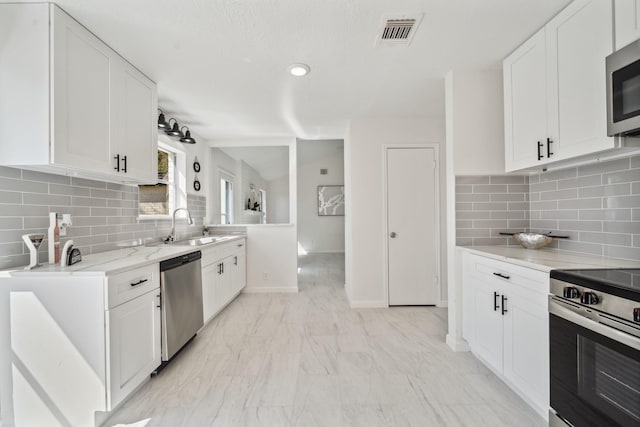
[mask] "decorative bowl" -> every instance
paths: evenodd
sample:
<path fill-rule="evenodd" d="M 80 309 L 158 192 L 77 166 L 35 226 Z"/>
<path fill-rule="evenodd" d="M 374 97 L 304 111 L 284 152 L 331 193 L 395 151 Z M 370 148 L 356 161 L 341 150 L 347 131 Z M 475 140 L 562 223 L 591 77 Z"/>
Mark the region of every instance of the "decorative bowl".
<path fill-rule="evenodd" d="M 553 241 L 553 238 L 548 235 L 536 233 L 526 233 L 517 233 L 513 234 L 514 239 L 519 243 L 525 248 L 530 249 L 539 249 L 545 247 Z"/>

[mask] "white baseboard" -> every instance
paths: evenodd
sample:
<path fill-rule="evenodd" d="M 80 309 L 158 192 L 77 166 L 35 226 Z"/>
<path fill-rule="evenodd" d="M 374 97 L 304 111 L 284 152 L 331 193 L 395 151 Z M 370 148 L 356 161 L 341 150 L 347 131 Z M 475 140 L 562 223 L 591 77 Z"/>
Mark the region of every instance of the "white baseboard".
<path fill-rule="evenodd" d="M 298 287 L 250 287 L 248 286 L 244 288 L 243 293 L 299 293 Z"/>
<path fill-rule="evenodd" d="M 446 308 L 448 307 L 448 301 L 446 300 L 440 300 L 436 305 L 437 307 Z"/>
<path fill-rule="evenodd" d="M 373 300 L 375 301 L 349 301 L 349 304 L 351 308 L 388 308 L 388 305 L 384 302 L 386 301 L 377 301 Z"/>
<path fill-rule="evenodd" d="M 462 339 L 458 339 L 454 337 L 447 333 L 446 338 L 446 344 L 455 352 L 466 352 L 470 351 L 470 349 L 469 345 L 466 341 Z"/>

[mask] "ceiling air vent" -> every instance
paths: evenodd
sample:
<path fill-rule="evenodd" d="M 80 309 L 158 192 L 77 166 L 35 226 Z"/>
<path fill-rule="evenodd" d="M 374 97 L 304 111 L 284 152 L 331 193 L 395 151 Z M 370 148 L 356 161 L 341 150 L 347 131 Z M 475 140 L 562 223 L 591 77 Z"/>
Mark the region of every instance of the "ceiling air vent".
<path fill-rule="evenodd" d="M 421 15 L 394 17 L 384 17 L 382 21 L 382 27 L 376 42 L 377 45 L 409 45 L 413 37 L 422 18 L 422 14 Z"/>

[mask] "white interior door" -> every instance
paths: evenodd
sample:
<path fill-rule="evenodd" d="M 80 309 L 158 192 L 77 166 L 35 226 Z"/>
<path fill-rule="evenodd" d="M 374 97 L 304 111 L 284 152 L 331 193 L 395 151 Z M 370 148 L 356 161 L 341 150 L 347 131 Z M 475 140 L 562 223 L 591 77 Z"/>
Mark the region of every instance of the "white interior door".
<path fill-rule="evenodd" d="M 437 303 L 439 295 L 438 270 L 438 259 L 439 235 L 438 231 L 437 160 L 435 148 L 390 148 L 386 150 L 387 201 L 388 279 L 389 305 L 433 305 Z"/>

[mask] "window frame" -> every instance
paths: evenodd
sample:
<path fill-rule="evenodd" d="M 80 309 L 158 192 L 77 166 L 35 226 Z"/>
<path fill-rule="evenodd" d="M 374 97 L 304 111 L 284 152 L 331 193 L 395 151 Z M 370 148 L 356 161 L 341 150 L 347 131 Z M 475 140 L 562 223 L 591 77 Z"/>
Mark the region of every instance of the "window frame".
<path fill-rule="evenodd" d="M 223 213 L 222 212 L 222 193 L 220 190 L 219 199 L 219 208 L 217 214 L 220 224 L 226 225 L 230 225 L 234 224 L 235 202 L 235 175 L 232 174 L 222 169 L 218 169 L 218 184 L 220 189 L 223 180 L 231 184 L 231 196 L 227 198 L 227 210 L 224 215 L 231 218 L 231 222 L 222 222 Z"/>
<path fill-rule="evenodd" d="M 171 219 L 173 212 L 177 206 L 186 206 L 186 179 L 184 178 L 186 174 L 186 156 L 184 152 L 169 144 L 159 141 L 157 150 L 169 153 L 169 177 L 168 181 L 157 180 L 159 183 L 168 184 L 169 198 L 168 214 L 154 215 L 141 214 L 139 204 L 138 205 L 138 220 L 160 220 Z"/>

